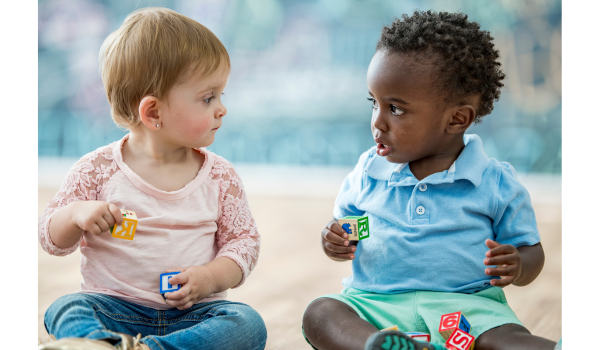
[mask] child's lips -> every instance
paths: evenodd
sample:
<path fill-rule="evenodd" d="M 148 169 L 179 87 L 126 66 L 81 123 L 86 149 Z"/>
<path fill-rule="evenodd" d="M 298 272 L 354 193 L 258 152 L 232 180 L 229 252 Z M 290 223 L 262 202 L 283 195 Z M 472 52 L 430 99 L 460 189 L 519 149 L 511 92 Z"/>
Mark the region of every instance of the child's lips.
<path fill-rule="evenodd" d="M 391 146 L 386 145 L 382 143 L 377 143 L 377 154 L 383 157 L 384 157 L 390 154 L 392 150 Z"/>

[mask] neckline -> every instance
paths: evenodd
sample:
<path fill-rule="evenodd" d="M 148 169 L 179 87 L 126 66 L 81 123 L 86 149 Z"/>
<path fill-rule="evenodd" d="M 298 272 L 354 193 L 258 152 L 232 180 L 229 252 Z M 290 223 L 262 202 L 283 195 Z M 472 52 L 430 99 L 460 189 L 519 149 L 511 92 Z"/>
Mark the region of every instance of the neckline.
<path fill-rule="evenodd" d="M 130 134 L 126 134 L 120 141 L 116 142 L 113 148 L 113 157 L 116 162 L 118 167 L 122 170 L 124 174 L 136 188 L 147 194 L 160 199 L 170 200 L 174 200 L 183 198 L 190 194 L 203 184 L 211 170 L 214 163 L 214 157 L 211 153 L 202 148 L 194 149 L 192 150 L 202 153 L 204 156 L 204 161 L 196 177 L 193 179 L 180 189 L 175 191 L 163 191 L 151 185 L 143 179 L 136 173 L 123 161 L 122 152 L 122 147 L 129 137 Z"/>

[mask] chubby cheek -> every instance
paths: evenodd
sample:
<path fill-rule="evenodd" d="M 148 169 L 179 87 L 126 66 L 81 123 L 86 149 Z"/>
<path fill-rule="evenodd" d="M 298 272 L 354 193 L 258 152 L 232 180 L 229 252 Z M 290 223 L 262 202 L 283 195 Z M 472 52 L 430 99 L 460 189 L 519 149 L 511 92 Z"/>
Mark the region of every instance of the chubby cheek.
<path fill-rule="evenodd" d="M 213 126 L 212 121 L 208 118 L 201 118 L 182 124 L 179 128 L 183 135 L 190 137 L 201 137 L 210 132 Z"/>

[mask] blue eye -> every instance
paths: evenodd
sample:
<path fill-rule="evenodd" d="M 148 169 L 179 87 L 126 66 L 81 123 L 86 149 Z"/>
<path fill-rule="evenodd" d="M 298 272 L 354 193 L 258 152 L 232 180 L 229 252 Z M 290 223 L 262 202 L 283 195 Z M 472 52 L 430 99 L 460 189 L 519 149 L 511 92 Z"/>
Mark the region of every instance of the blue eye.
<path fill-rule="evenodd" d="M 212 96 L 208 98 L 203 100 L 205 103 L 210 104 L 210 103 L 212 100 L 213 98 L 214 100 L 214 96 Z"/>
<path fill-rule="evenodd" d="M 378 108 L 378 106 L 377 101 L 373 98 L 368 97 L 367 99 L 369 102 L 370 100 L 372 104 L 372 108 L 374 109 Z"/>

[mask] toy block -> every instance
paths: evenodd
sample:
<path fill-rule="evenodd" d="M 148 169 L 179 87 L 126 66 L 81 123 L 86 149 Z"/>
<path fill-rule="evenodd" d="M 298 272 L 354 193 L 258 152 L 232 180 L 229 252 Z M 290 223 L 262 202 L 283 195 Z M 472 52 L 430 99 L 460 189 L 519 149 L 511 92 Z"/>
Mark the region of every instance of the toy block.
<path fill-rule="evenodd" d="M 439 332 L 446 341 L 450 336 L 456 329 L 460 329 L 468 334 L 470 331 L 471 327 L 465 316 L 460 312 L 456 312 L 450 314 L 442 315 L 439 330 Z"/>
<path fill-rule="evenodd" d="M 353 241 L 358 241 L 369 237 L 369 229 L 368 216 L 348 216 L 338 220 L 338 224 L 348 233 L 348 240 Z"/>
<path fill-rule="evenodd" d="M 419 332 L 407 332 L 405 334 L 418 341 L 423 342 L 430 342 L 430 334 Z"/>
<path fill-rule="evenodd" d="M 160 294 L 162 294 L 179 290 L 182 286 L 180 284 L 174 285 L 169 284 L 169 279 L 175 275 L 179 274 L 181 272 L 171 272 L 169 273 L 164 273 L 160 275 Z"/>
<path fill-rule="evenodd" d="M 382 331 L 386 331 L 390 330 L 399 331 L 399 329 L 397 325 L 395 325 L 379 330 Z"/>
<path fill-rule="evenodd" d="M 458 328 L 454 330 L 454 331 L 446 341 L 445 345 L 448 349 L 459 350 L 473 350 L 475 341 L 475 337 L 465 332 L 462 329 Z"/>
<path fill-rule="evenodd" d="M 133 211 L 121 209 L 121 212 L 123 216 L 123 221 L 122 225 L 114 225 L 111 230 L 113 238 L 114 237 L 129 240 L 133 240 L 138 221 L 136 214 Z"/>

